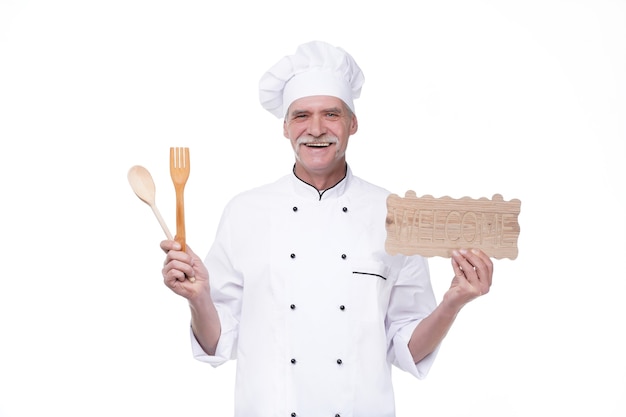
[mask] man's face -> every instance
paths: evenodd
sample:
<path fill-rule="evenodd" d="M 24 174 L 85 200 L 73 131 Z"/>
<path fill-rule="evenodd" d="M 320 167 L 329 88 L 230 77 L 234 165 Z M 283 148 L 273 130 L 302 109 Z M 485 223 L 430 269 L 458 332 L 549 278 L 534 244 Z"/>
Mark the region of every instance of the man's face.
<path fill-rule="evenodd" d="M 284 122 L 284 136 L 290 140 L 296 156 L 296 163 L 311 175 L 330 175 L 345 168 L 345 154 L 349 137 L 356 132 L 358 127 L 357 120 L 341 99 L 330 96 L 311 96 L 298 99 L 291 104 Z"/>

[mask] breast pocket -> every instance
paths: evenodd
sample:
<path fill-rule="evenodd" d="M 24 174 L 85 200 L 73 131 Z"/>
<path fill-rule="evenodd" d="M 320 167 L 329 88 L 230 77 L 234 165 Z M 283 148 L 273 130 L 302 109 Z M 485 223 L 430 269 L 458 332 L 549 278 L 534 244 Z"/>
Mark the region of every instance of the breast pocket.
<path fill-rule="evenodd" d="M 389 269 L 384 263 L 377 261 L 367 261 L 363 262 L 354 262 L 351 266 L 351 276 L 348 277 L 350 284 L 350 297 L 356 320 L 367 322 L 380 322 L 384 321 L 388 302 L 391 284 L 388 279 Z"/>

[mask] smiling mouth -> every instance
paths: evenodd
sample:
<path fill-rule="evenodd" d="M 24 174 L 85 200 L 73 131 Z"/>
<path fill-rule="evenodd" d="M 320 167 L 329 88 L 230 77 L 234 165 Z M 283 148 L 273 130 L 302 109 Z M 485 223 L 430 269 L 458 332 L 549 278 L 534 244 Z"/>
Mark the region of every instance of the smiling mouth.
<path fill-rule="evenodd" d="M 328 147 L 332 144 L 328 142 L 315 142 L 313 143 L 305 143 L 305 146 L 315 148 L 321 148 Z"/>

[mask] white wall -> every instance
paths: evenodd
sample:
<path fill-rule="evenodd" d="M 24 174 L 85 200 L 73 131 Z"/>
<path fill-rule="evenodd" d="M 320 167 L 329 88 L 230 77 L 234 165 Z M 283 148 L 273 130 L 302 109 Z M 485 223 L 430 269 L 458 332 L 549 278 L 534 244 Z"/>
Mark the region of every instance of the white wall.
<path fill-rule="evenodd" d="M 0 416 L 126 416 L 149 415 L 227 416 L 232 408 L 233 364 L 215 370 L 190 358 L 187 305 L 163 286 L 160 271 L 163 258 L 157 243 L 164 237 L 151 210 L 132 193 L 125 174 L 133 164 L 150 169 L 157 187 L 157 204 L 172 229 L 175 225 L 174 194 L 168 171 L 169 146 L 190 146 L 193 169 L 186 190 L 188 242 L 199 254 L 207 252 L 223 205 L 234 193 L 274 179 L 290 170 L 292 157 L 278 120 L 262 109 L 257 102 L 257 81 L 264 71 L 303 42 L 319 38 L 348 49 L 363 69 L 367 80 L 357 106 L 361 128 L 351 142 L 349 161 L 356 174 L 400 194 L 411 188 L 419 195 L 489 197 L 496 193 L 522 200 L 520 257 L 495 261 L 495 282 L 491 293 L 467 307 L 450 333 L 428 378 L 422 382 L 397 372 L 395 376 L 399 417 L 596 415 L 606 417 L 626 415 L 626 343 L 624 339 L 625 246 L 626 40 L 626 2 L 601 0 L 387 2 L 343 1 L 243 1 L 235 2 L 119 0 L 99 1 L 0 1 L 0 119 L 1 159 Z M 451 276 L 448 259 L 432 258 L 431 266 L 438 297 L 444 292 Z"/>

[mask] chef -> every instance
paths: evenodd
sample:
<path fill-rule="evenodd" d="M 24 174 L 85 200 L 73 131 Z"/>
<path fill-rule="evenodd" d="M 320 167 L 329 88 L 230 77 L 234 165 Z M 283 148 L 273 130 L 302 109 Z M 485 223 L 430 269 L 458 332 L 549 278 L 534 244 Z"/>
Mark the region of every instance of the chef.
<path fill-rule="evenodd" d="M 392 364 L 418 378 L 426 377 L 442 341 L 463 305 L 489 291 L 494 265 L 482 251 L 470 249 L 453 252 L 452 261 L 453 282 L 438 306 L 433 293 L 427 261 L 419 256 L 388 255 L 384 249 L 387 190 L 367 182 L 353 174 L 345 159 L 349 138 L 359 129 L 353 100 L 359 97 L 364 78 L 360 68 L 347 52 L 324 42 L 314 41 L 301 45 L 294 54 L 281 59 L 260 78 L 260 100 L 263 107 L 283 121 L 283 133 L 292 145 L 296 161 L 289 173 L 275 182 L 236 195 L 225 208 L 213 244 L 204 262 L 188 247 L 185 253 L 175 241 L 165 240 L 160 247 L 167 253 L 162 273 L 167 287 L 188 300 L 191 313 L 190 336 L 194 357 L 215 366 L 236 358 L 235 416 L 242 417 L 390 417 L 395 416 L 391 369 Z"/>

